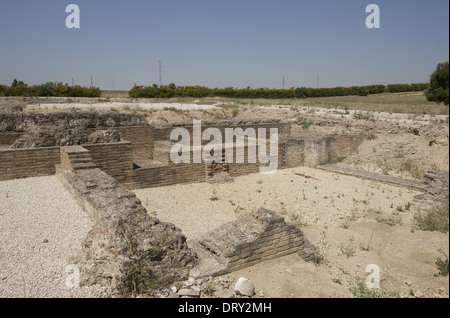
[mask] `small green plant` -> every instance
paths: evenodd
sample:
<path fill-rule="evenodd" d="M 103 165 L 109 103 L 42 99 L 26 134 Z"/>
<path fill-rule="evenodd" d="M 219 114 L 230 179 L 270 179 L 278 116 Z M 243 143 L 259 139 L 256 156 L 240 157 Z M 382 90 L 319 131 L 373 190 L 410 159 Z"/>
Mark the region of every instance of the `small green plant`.
<path fill-rule="evenodd" d="M 354 247 L 352 245 L 348 244 L 341 243 L 339 246 L 340 250 L 341 251 L 343 255 L 347 256 L 347 258 L 353 257 L 355 255 L 356 251 Z"/>
<path fill-rule="evenodd" d="M 110 109 L 111 112 L 118 112 L 118 110 L 116 108 L 112 107 Z"/>
<path fill-rule="evenodd" d="M 400 225 L 402 224 L 402 220 L 400 216 L 393 214 L 389 216 L 384 218 L 385 217 L 377 217 L 376 220 L 377 222 L 386 224 L 390 226 Z"/>
<path fill-rule="evenodd" d="M 211 197 L 210 198 L 211 201 L 218 201 L 219 199 L 217 195 L 217 193 L 216 189 L 213 189 L 213 192 Z"/>
<path fill-rule="evenodd" d="M 305 130 L 305 131 L 310 129 L 310 127 L 314 124 L 311 122 L 307 122 L 309 123 L 305 123 L 302 125 L 302 129 Z"/>
<path fill-rule="evenodd" d="M 214 289 L 211 284 L 209 284 L 203 289 L 203 293 L 207 295 L 207 296 L 211 296 L 214 292 Z"/>
<path fill-rule="evenodd" d="M 397 292 L 391 292 L 380 289 L 371 288 L 373 289 L 368 288 L 364 280 L 361 278 L 357 276 L 355 279 L 355 281 L 352 285 L 350 289 L 351 292 L 355 298 L 400 298 L 400 294 Z"/>
<path fill-rule="evenodd" d="M 439 257 L 435 263 L 437 265 L 439 272 L 439 276 L 448 276 L 449 274 L 449 261 L 448 257 L 443 251 L 439 250 L 444 256 L 445 259 L 444 260 Z"/>
<path fill-rule="evenodd" d="M 443 205 L 441 206 L 435 206 L 430 210 L 423 214 L 423 213 L 419 212 L 415 214 L 414 219 L 417 227 L 422 230 L 427 231 L 436 231 L 446 233 L 449 231 L 449 205 Z"/>
<path fill-rule="evenodd" d="M 258 180 L 257 183 L 258 184 L 260 185 L 264 183 L 263 182 L 262 180 Z"/>
<path fill-rule="evenodd" d="M 298 227 L 306 227 L 308 225 L 307 222 L 304 221 L 301 215 L 294 213 L 291 216 L 291 222 Z"/>

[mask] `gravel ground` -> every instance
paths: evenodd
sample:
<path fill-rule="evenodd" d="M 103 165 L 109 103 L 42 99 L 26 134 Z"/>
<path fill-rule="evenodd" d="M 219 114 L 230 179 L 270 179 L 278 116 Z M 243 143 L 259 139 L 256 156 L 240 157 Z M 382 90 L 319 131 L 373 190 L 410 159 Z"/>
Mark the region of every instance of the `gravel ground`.
<path fill-rule="evenodd" d="M 107 296 L 107 291 L 103 288 L 98 286 L 75 288 L 67 288 L 66 283 L 74 274 L 67 259 L 81 247 L 80 243 L 92 227 L 91 221 L 77 203 L 54 176 L 14 180 L 0 182 L 0 298 L 50 298 L 81 297 L 96 297 Z"/>

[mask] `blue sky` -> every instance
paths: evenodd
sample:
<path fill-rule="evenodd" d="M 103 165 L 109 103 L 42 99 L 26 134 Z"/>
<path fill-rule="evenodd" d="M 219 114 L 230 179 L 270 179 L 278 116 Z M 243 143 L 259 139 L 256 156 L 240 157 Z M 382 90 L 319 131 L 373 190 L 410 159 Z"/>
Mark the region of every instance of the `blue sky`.
<path fill-rule="evenodd" d="M 416 0 L 270 0 L 175 0 L 167 1 L 131 0 L 127 1 L 111 0 L 17 0 L 0 2 L 0 84 L 10 85 L 15 77 L 30 85 L 53 81 L 71 82 L 73 77 L 78 85 L 89 86 L 92 74 L 95 85 L 103 89 L 115 89 L 129 90 L 134 84 L 149 85 L 159 82 L 158 60 L 162 60 L 163 72 L 163 84 L 175 83 L 179 85 L 202 85 L 210 87 L 258 87 L 281 88 L 283 75 L 287 87 L 316 87 L 318 75 L 320 87 L 350 86 L 355 85 L 427 82 L 437 63 L 449 60 L 449 2 L 445 0 L 420 1 Z M 67 29 L 65 7 L 71 3 L 77 4 L 81 11 L 81 29 Z M 381 29 L 367 29 L 364 22 L 369 14 L 364 9 L 371 3 L 377 4 L 381 11 Z"/>

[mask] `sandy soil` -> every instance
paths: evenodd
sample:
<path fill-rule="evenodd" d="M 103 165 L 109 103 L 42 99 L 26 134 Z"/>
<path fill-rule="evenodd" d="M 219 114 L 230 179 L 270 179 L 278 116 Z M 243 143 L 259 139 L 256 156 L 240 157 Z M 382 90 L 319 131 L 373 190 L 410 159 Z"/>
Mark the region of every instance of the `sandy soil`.
<path fill-rule="evenodd" d="M 397 207 L 404 207 L 413 202 L 413 198 L 418 192 L 314 169 L 303 167 L 278 171 L 275 175 L 252 175 L 235 178 L 235 183 L 221 185 L 201 184 L 181 185 L 135 191 L 150 213 L 165 221 L 174 223 L 181 228 L 189 240 L 197 239 L 224 222 L 233 220 L 242 214 L 255 211 L 262 206 L 274 210 L 303 229 L 307 238 L 320 249 L 324 261 L 318 265 L 304 262 L 296 254 L 263 263 L 236 272 L 231 275 L 236 280 L 241 276 L 249 278 L 266 297 L 353 297 L 349 289 L 356 283 L 357 277 L 366 278 L 366 267 L 371 264 L 379 266 L 381 273 L 381 288 L 403 296 L 448 297 L 449 287 L 449 277 L 435 277 L 439 272 L 435 264 L 438 257 L 443 257 L 442 251 L 448 255 L 449 247 L 448 234 L 426 232 L 415 229 L 413 217 L 418 207 L 412 206 L 409 211 L 398 212 Z M 394 225 L 388 225 L 382 219 L 395 219 Z M 307 179 L 295 173 L 313 177 Z M 215 196 L 219 200 L 211 200 Z"/>

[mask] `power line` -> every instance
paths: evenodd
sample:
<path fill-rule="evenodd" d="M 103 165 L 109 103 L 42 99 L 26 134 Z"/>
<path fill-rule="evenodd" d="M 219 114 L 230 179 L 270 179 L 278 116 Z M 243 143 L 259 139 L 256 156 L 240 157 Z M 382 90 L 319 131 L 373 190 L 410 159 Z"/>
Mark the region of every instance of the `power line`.
<path fill-rule="evenodd" d="M 162 63 L 160 59 L 159 64 L 159 85 L 161 88 L 162 84 Z"/>

